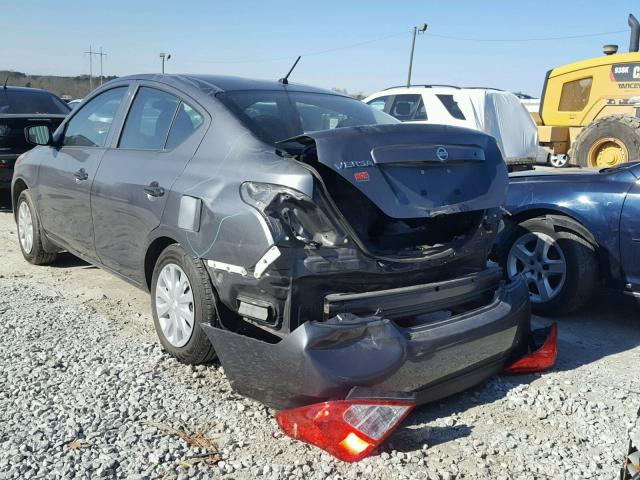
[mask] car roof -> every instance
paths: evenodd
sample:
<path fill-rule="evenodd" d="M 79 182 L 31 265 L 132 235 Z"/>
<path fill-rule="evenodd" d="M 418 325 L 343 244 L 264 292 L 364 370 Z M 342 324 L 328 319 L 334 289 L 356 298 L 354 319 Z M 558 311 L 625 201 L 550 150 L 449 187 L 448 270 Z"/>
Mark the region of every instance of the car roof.
<path fill-rule="evenodd" d="M 189 84 L 201 90 L 208 89 L 213 89 L 218 92 L 224 92 L 254 90 L 272 90 L 293 91 L 329 94 L 339 96 L 346 96 L 338 92 L 301 84 L 292 83 L 284 84 L 276 80 L 245 78 L 244 77 L 200 74 L 140 74 L 118 78 L 117 81 L 128 80 L 145 80 L 156 81 L 179 87 Z"/>
<path fill-rule="evenodd" d="M 28 87 L 11 86 L 7 85 L 6 87 L 0 86 L 0 90 L 4 89 L 10 91 L 30 93 L 34 93 L 37 92 L 50 94 L 55 96 L 56 95 L 47 90 L 38 88 Z"/>

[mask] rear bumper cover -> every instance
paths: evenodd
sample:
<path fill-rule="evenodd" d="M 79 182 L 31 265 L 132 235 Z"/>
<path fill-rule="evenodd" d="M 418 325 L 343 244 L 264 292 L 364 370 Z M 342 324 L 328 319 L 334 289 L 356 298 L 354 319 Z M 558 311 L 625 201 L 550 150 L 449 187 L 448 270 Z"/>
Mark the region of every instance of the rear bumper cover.
<path fill-rule="evenodd" d="M 527 287 L 520 279 L 506 286 L 495 279 L 495 271 L 490 270 L 445 282 L 374 293 L 363 295 L 373 301 L 380 300 L 382 316 L 361 317 L 351 314 L 341 314 L 323 322 L 306 322 L 275 345 L 210 326 L 203 326 L 215 349 L 234 389 L 277 409 L 288 408 L 331 399 L 343 399 L 353 387 L 368 387 L 381 390 L 416 393 L 418 403 L 430 402 L 473 386 L 498 372 L 525 349 L 530 330 L 530 310 Z M 404 306 L 419 304 L 423 307 L 432 299 L 434 311 L 452 305 L 463 290 L 466 303 L 479 290 L 486 290 L 489 279 L 493 279 L 495 294 L 492 301 L 480 308 L 415 327 L 403 328 L 383 314 L 386 305 L 390 318 Z M 361 294 L 359 298 L 343 297 L 344 303 L 329 295 L 325 300 L 325 307 L 336 309 L 335 305 L 356 307 L 363 298 Z"/>

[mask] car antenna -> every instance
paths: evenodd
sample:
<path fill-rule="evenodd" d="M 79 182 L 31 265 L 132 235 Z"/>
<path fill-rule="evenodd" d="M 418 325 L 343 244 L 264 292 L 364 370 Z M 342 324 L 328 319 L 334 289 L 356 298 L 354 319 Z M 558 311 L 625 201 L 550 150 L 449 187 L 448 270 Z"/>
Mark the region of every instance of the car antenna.
<path fill-rule="evenodd" d="M 9 77 L 9 75 L 7 75 L 4 82 L 3 89 L 7 90 L 7 85 Z"/>
<path fill-rule="evenodd" d="M 290 83 L 288 81 L 288 78 L 294 69 L 301 58 L 299 55 L 291 68 L 285 77 L 279 79 L 279 82 L 286 85 L 286 84 Z"/>

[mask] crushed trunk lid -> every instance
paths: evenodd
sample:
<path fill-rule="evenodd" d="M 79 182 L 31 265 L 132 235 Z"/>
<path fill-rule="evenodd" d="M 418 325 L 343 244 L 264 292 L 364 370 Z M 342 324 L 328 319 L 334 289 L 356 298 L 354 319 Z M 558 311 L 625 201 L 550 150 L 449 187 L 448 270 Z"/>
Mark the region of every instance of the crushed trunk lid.
<path fill-rule="evenodd" d="M 391 125 L 349 127 L 310 133 L 281 143 L 281 150 L 294 155 L 306 163 L 324 165 L 355 187 L 389 217 L 398 218 L 433 217 L 438 215 L 491 208 L 503 204 L 507 186 L 507 170 L 494 139 L 486 134 L 464 128 L 436 125 Z"/>

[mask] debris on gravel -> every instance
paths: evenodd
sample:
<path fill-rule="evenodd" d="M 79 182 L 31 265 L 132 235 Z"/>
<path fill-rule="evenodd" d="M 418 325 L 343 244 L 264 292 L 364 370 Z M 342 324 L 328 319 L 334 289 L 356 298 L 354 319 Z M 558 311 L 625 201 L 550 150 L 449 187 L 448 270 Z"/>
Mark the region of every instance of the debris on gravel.
<path fill-rule="evenodd" d="M 57 297 L 41 293 L 35 286 L 0 279 L 0 336 L 3 345 L 0 354 L 0 478 L 115 478 L 140 479 L 163 478 L 319 478 L 434 478 L 610 478 L 620 465 L 627 429 L 635 413 L 628 398 L 640 399 L 623 381 L 583 372 L 580 382 L 570 371 L 523 377 L 497 377 L 479 387 L 434 406 L 417 409 L 377 454 L 354 465 L 343 464 L 321 451 L 281 435 L 267 407 L 233 393 L 219 366 L 196 367 L 184 366 L 163 353 L 158 345 L 133 338 L 117 321 L 86 306 L 69 304 Z"/>

